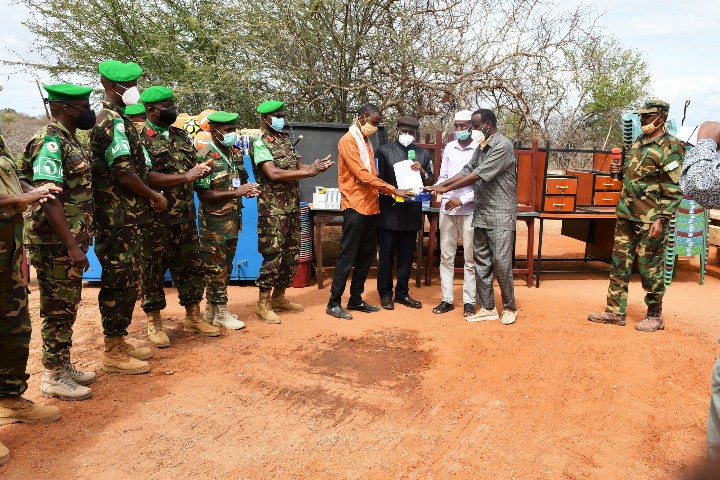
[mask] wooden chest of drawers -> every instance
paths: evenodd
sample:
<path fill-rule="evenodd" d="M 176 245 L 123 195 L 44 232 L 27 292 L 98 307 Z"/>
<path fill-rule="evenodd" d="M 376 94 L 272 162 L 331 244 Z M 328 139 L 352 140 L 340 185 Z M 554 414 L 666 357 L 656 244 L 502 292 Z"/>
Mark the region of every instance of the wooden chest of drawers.
<path fill-rule="evenodd" d="M 545 187 L 543 206 L 543 211 L 550 212 L 574 212 L 576 204 L 576 195 L 578 191 L 578 178 L 570 175 L 553 175 L 547 177 Z"/>

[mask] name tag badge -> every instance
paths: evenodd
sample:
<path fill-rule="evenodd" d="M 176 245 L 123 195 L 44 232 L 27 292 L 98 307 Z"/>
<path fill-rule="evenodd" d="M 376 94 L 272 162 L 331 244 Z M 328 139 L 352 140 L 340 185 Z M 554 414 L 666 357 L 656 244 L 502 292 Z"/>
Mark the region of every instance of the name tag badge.
<path fill-rule="evenodd" d="M 679 163 L 675 160 L 670 163 L 663 169 L 667 172 L 668 172 L 672 171 L 678 167 L 679 167 Z"/>
<path fill-rule="evenodd" d="M 232 179 L 232 187 L 234 188 L 238 188 L 241 186 L 241 182 L 239 178 L 235 177 L 233 178 Z"/>

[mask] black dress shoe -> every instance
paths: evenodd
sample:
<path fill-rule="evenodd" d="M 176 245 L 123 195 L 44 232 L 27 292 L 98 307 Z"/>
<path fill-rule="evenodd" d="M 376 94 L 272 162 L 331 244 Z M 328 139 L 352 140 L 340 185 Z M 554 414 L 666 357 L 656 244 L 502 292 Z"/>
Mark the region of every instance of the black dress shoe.
<path fill-rule="evenodd" d="M 379 307 L 371 305 L 364 301 L 357 305 L 353 305 L 347 304 L 347 310 L 355 310 L 360 311 L 366 313 L 371 313 L 378 312 L 381 310 Z"/>
<path fill-rule="evenodd" d="M 382 297 L 381 300 L 381 305 L 383 309 L 390 310 L 394 310 L 394 301 L 393 303 L 392 297 Z"/>
<path fill-rule="evenodd" d="M 344 309 L 339 305 L 332 307 L 328 306 L 326 309 L 327 314 L 337 318 L 349 320 L 353 318 L 351 314 Z"/>
<path fill-rule="evenodd" d="M 432 311 L 435 314 L 441 314 L 446 313 L 454 309 L 454 305 L 444 301 L 442 301 L 439 305 L 435 307 Z"/>
<path fill-rule="evenodd" d="M 422 307 L 422 303 L 418 301 L 413 299 L 409 295 L 397 296 L 396 294 L 394 301 L 401 304 L 406 306 L 412 308 L 420 309 Z"/>

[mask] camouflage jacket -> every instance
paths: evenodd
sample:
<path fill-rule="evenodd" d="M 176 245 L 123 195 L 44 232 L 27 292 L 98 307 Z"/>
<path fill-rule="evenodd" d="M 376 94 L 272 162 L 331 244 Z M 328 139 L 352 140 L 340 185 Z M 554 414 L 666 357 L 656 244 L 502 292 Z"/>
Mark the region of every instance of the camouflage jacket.
<path fill-rule="evenodd" d="M 260 193 L 257 199 L 258 216 L 280 215 L 299 211 L 299 182 L 273 182 L 265 175 L 261 168 L 261 164 L 268 161 L 273 161 L 277 167 L 286 170 L 294 170 L 298 168 L 301 158 L 293 146 L 288 134 L 263 130 L 261 135 L 254 138 L 251 143 L 250 150 L 253 171 Z"/>
<path fill-rule="evenodd" d="M 623 169 L 623 177 L 622 190 L 617 209 L 617 217 L 644 223 L 652 223 L 659 217 L 672 218 L 682 197 L 679 181 L 685 150 L 682 141 L 667 133 L 651 141 L 646 140 L 646 135 L 640 135 L 629 150 Z"/>
<path fill-rule="evenodd" d="M 16 171 L 16 164 L 12 157 L 11 153 L 6 147 L 4 138 L 0 134 L 0 194 L 9 195 L 20 195 L 22 191 Z M 23 212 L 25 209 L 24 207 L 20 208 L 12 206 L 0 207 L 0 220 L 12 218 L 15 214 Z"/>
<path fill-rule="evenodd" d="M 136 173 L 143 182 L 147 182 L 147 160 L 142 148 L 140 136 L 132 122 L 123 114 L 121 108 L 108 102 L 103 102 L 103 109 L 98 116 L 98 122 L 90 133 L 90 144 L 92 155 L 92 177 L 95 211 L 95 228 L 100 229 L 119 228 L 126 225 L 142 225 L 149 221 L 150 210 L 148 200 L 131 192 L 117 182 L 116 176 L 128 173 Z"/>
<path fill-rule="evenodd" d="M 229 238 L 237 238 L 238 232 L 241 228 L 241 216 L 242 202 L 241 197 L 218 202 L 206 202 L 200 201 L 199 212 L 199 224 L 200 236 L 207 239 L 218 240 Z M 247 183 L 249 177 L 245 169 L 241 152 L 237 147 L 231 147 L 231 158 L 226 158 L 211 142 L 198 153 L 199 160 L 202 162 L 213 159 L 213 170 L 210 175 L 195 182 L 195 188 L 199 190 L 204 189 L 210 189 L 226 191 L 234 188 L 232 182 L 233 178 L 239 178 L 241 183 Z"/>
<path fill-rule="evenodd" d="M 190 137 L 184 130 L 171 127 L 167 129 L 159 128 L 147 122 L 142 129 L 142 137 L 148 152 L 151 164 L 150 171 L 168 174 L 176 174 L 186 172 L 197 164 L 197 155 Z M 163 193 L 169 203 L 166 211 L 150 213 L 154 222 L 160 225 L 167 225 L 195 220 L 195 210 L 193 194 L 193 182 L 164 188 Z"/>
<path fill-rule="evenodd" d="M 90 159 L 87 153 L 82 147 L 77 139 L 60 122 L 52 122 L 38 131 L 26 146 L 20 160 L 21 178 L 30 184 L 47 183 L 51 182 L 61 187 L 64 191 L 57 196 L 64 209 L 69 228 L 78 243 L 89 242 L 93 234 L 93 203 Z M 62 244 L 61 239 L 50 224 L 41 205 L 36 203 L 32 206 L 29 221 L 25 227 L 24 244 Z"/>

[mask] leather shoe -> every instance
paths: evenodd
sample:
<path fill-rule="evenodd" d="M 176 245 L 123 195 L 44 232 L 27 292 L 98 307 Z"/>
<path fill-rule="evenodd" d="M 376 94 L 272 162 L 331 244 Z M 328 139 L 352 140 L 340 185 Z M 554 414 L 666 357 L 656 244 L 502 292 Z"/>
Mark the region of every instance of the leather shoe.
<path fill-rule="evenodd" d="M 357 305 L 353 305 L 347 304 L 347 310 L 355 310 L 360 311 L 366 313 L 371 313 L 378 312 L 381 310 L 379 307 L 375 306 L 369 304 L 364 301 Z"/>
<path fill-rule="evenodd" d="M 399 303 L 408 307 L 413 308 L 419 309 L 422 307 L 422 303 L 418 301 L 413 299 L 409 295 L 397 296 L 396 294 L 394 302 Z"/>
<path fill-rule="evenodd" d="M 443 301 L 431 311 L 435 314 L 442 314 L 450 311 L 454 309 L 454 306 L 447 302 Z"/>
<path fill-rule="evenodd" d="M 353 318 L 351 314 L 344 309 L 339 305 L 332 307 L 328 306 L 326 309 L 327 314 L 340 319 L 344 319 L 349 320 Z"/>
<path fill-rule="evenodd" d="M 392 297 L 382 297 L 381 300 L 381 305 L 383 309 L 390 310 L 394 310 L 394 301 L 393 303 Z"/>

